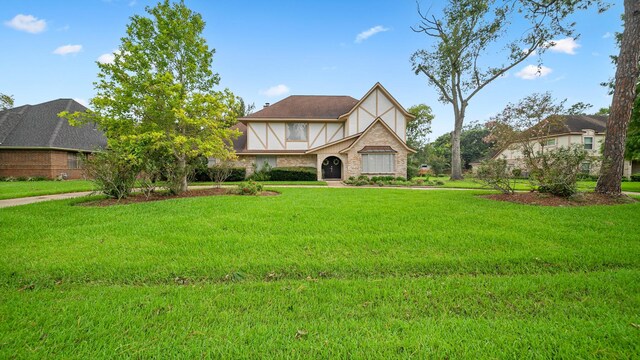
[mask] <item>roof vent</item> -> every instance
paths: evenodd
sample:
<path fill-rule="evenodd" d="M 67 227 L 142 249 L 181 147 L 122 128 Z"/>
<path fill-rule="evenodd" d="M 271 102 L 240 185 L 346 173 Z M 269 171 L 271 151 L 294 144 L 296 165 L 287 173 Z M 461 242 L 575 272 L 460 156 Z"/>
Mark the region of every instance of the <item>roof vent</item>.
<path fill-rule="evenodd" d="M 269 104 L 268 102 L 264 104 L 264 108 L 266 108 L 270 106 L 270 102 Z"/>

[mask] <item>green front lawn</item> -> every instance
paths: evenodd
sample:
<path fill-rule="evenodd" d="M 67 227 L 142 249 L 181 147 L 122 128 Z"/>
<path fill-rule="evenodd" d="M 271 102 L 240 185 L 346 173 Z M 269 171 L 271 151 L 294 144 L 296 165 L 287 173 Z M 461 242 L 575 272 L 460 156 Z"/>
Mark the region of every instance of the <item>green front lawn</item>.
<path fill-rule="evenodd" d="M 446 176 L 437 177 L 432 176 L 428 178 L 431 181 L 440 181 L 444 182 L 444 185 L 436 185 L 436 187 L 451 188 L 485 189 L 486 189 L 486 186 L 472 177 L 468 177 L 463 180 L 455 181 L 450 180 L 450 177 Z M 640 192 L 640 182 L 622 182 L 621 185 L 622 191 L 633 192 Z M 593 191 L 596 186 L 596 181 L 578 181 L 578 189 L 581 191 Z M 515 190 L 530 190 L 531 186 L 528 180 L 519 179 L 516 182 Z M 414 179 L 422 179 L 419 177 L 415 177 Z"/>
<path fill-rule="evenodd" d="M 94 189 L 92 182 L 83 180 L 68 180 L 66 181 L 28 181 L 0 182 L 0 200 L 5 199 L 17 198 L 75 192 L 90 191 Z M 261 183 L 268 185 L 302 185 L 325 186 L 328 184 L 323 181 L 266 181 Z M 214 182 L 195 182 L 188 185 L 192 186 L 209 185 L 214 185 Z M 227 182 L 223 185 L 236 185 L 242 182 Z"/>
<path fill-rule="evenodd" d="M 283 185 L 287 186 L 291 185 L 318 186 L 327 186 L 327 181 L 259 181 L 259 183 L 266 185 Z M 215 182 L 195 182 L 190 184 L 190 186 L 207 185 L 215 185 Z M 239 182 L 224 182 L 223 185 L 237 185 L 243 183 L 238 181 Z"/>
<path fill-rule="evenodd" d="M 475 196 L 482 191 L 457 192 L 362 189 L 306 189 L 280 188 L 281 196 L 263 197 L 225 196 L 183 199 L 100 208 L 69 206 L 78 199 L 0 209 L 0 358 L 193 357 L 258 358 L 262 357 L 341 358 L 350 357 L 587 358 L 631 358 L 639 354 L 640 294 L 640 204 L 567 208 L 551 208 L 495 202 Z"/>
<path fill-rule="evenodd" d="M 5 199 L 27 197 L 54 194 L 76 192 L 89 191 L 93 190 L 93 186 L 92 182 L 83 180 L 66 180 L 64 181 L 30 181 L 0 182 L 0 200 Z"/>

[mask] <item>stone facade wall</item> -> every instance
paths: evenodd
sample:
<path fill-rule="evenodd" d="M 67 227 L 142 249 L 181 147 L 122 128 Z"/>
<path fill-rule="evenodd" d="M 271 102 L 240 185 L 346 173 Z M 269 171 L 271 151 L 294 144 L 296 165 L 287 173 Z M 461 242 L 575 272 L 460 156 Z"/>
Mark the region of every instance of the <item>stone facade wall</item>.
<path fill-rule="evenodd" d="M 316 155 L 311 155 L 303 154 L 301 155 L 272 155 L 276 157 L 276 167 L 316 167 Z M 246 170 L 246 175 L 247 177 L 253 174 L 253 165 L 256 161 L 256 155 L 243 155 L 239 154 L 237 160 L 231 163 L 233 167 L 244 167 Z"/>
<path fill-rule="evenodd" d="M 334 156 L 338 158 L 342 161 L 342 169 L 341 173 L 342 177 L 342 181 L 348 178 L 346 166 L 347 162 L 347 154 L 340 154 L 339 152 L 349 147 L 356 140 L 354 139 L 350 140 L 345 140 L 345 141 L 316 151 L 317 156 L 316 163 L 316 167 L 318 170 L 318 181 L 324 180 L 322 178 L 322 163 L 327 157 Z"/>
<path fill-rule="evenodd" d="M 22 150 L 16 149 L 2 149 L 0 152 L 0 176 L 5 177 L 44 177 L 53 179 L 62 174 L 67 174 L 67 179 L 79 179 L 83 178 L 83 173 L 82 169 L 68 169 L 68 153 L 76 154 L 72 152 L 56 150 L 46 150 L 26 149 Z"/>
<path fill-rule="evenodd" d="M 354 146 L 347 153 L 347 172 L 346 177 L 353 176 L 358 176 L 362 174 L 362 154 L 357 152 L 366 146 L 390 146 L 397 152 L 395 155 L 395 172 L 392 174 L 377 174 L 369 173 L 364 175 L 370 176 L 383 175 L 392 175 L 398 177 L 406 177 L 407 173 L 407 158 L 408 152 L 403 144 L 394 136 L 381 124 L 377 122 L 368 132 L 358 139 Z"/>
<path fill-rule="evenodd" d="M 277 155 L 277 167 L 316 167 L 316 155 L 308 155 Z"/>

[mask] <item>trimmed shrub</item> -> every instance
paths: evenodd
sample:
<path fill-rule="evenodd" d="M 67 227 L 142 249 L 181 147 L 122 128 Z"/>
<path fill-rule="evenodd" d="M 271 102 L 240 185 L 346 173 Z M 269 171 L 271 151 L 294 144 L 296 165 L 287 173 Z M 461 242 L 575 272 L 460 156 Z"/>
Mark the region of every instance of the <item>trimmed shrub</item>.
<path fill-rule="evenodd" d="M 250 180 L 249 180 L 238 185 L 238 194 L 243 195 L 256 195 L 263 191 L 263 185 L 254 181 Z"/>
<path fill-rule="evenodd" d="M 271 169 L 270 176 L 271 181 L 317 181 L 317 171 L 315 167 L 276 167 Z"/>
<path fill-rule="evenodd" d="M 640 173 L 637 173 L 630 176 L 630 181 L 635 182 L 640 182 Z"/>

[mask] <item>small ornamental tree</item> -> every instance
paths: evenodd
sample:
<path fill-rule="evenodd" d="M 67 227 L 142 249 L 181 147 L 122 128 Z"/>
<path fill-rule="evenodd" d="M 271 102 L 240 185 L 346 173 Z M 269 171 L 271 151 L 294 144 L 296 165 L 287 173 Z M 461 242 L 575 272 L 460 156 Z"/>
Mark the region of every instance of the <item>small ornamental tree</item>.
<path fill-rule="evenodd" d="M 549 149 L 547 142 L 559 130 L 564 130 L 563 117 L 559 115 L 567 112 L 564 106 L 564 101 L 558 103 L 548 92 L 541 94 L 532 94 L 514 104 L 508 104 L 504 110 L 489 122 L 491 132 L 488 138 L 497 143 L 499 148 L 519 152 L 521 164 L 526 170 L 533 185 L 537 187 L 540 192 L 546 192 L 561 196 L 571 196 L 577 191 L 576 184 L 581 164 L 589 158 L 582 147 L 556 148 Z M 596 159 L 590 159 L 591 164 Z"/>
<path fill-rule="evenodd" d="M 237 115 L 237 99 L 229 90 L 217 91 L 213 88 L 219 84 L 219 77 L 211 68 L 214 50 L 209 48 L 202 34 L 205 24 L 200 14 L 195 13 L 185 6 L 183 1 L 175 3 L 165 0 L 154 7 L 146 7 L 148 17 L 137 15 L 132 17 L 112 63 L 99 63 L 98 81 L 94 84 L 98 94 L 91 100 L 92 110 L 85 114 L 60 114 L 73 121 L 94 121 L 105 132 L 110 148 L 122 143 L 148 143 L 149 149 L 144 153 L 166 155 L 169 160 L 163 172 L 171 192 L 178 193 L 186 190 L 191 161 L 201 156 L 223 159 L 234 158 L 231 142 L 240 132 L 229 129 Z"/>

